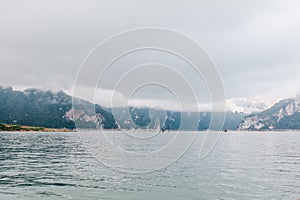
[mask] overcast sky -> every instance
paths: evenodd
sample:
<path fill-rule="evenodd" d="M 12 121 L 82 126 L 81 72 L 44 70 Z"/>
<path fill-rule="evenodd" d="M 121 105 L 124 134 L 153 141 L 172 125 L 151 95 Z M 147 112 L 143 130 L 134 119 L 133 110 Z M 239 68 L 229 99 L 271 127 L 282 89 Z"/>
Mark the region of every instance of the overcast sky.
<path fill-rule="evenodd" d="M 72 85 L 78 69 L 81 63 L 93 47 L 110 36 L 129 29 L 143 27 L 159 27 L 173 29 L 189 36 L 199 43 L 203 45 L 218 67 L 222 76 L 228 99 L 267 99 L 273 101 L 288 97 L 295 97 L 300 88 L 300 11 L 300 0 L 254 0 L 250 1 L 196 0 L 185 1 L 137 0 L 100 0 L 96 1 L 86 0 L 33 0 L 0 0 L 0 64 L 1 68 L 0 79 L 0 86 L 13 86 L 18 89 L 34 87 L 59 90 L 72 91 Z"/>

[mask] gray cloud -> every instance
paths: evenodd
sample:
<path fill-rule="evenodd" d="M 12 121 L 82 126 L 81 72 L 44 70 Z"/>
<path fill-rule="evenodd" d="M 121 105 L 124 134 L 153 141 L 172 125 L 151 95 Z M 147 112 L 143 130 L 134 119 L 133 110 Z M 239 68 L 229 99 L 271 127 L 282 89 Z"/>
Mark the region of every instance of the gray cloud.
<path fill-rule="evenodd" d="M 299 89 L 300 59 L 298 55 L 300 43 L 300 16 L 298 9 L 300 5 L 299 1 L 294 0 L 268 1 L 223 1 L 219 0 L 209 1 L 156 1 L 120 0 L 82 1 L 67 0 L 63 1 L 53 0 L 40 1 L 36 0 L 21 1 L 13 0 L 1 0 L 0 5 L 0 62 L 1 68 L 0 85 L 21 87 L 38 87 L 43 88 L 71 90 L 76 73 L 82 61 L 93 47 L 108 37 L 121 31 L 133 28 L 149 26 L 162 27 L 177 30 L 190 36 L 205 47 L 212 58 L 218 66 L 223 77 L 228 98 L 252 98 L 256 96 L 265 96 L 276 99 L 294 96 Z"/>

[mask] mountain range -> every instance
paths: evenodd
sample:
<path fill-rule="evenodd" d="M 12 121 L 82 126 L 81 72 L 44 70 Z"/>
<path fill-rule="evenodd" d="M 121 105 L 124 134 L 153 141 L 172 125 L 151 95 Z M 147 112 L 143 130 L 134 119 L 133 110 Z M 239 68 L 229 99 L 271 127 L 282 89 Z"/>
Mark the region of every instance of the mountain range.
<path fill-rule="evenodd" d="M 274 130 L 295 129 L 300 129 L 300 102 L 295 99 L 286 99 L 280 101 L 274 105 L 270 108 L 262 112 L 257 114 L 253 114 L 245 117 L 239 126 L 239 130 L 271 130 L 276 129 Z"/>
<path fill-rule="evenodd" d="M 24 91 L 15 91 L 10 88 L 0 88 L 0 123 L 33 126 L 37 126 L 51 128 L 60 128 L 75 129 L 75 122 L 77 127 L 93 128 L 102 127 L 106 129 L 110 129 L 117 128 L 117 125 L 112 114 L 98 106 L 79 99 L 74 100 L 78 102 L 75 110 L 72 106 L 72 97 L 61 91 L 61 92 L 54 93 L 50 91 L 44 91 L 36 89 L 28 89 Z"/>
<path fill-rule="evenodd" d="M 37 126 L 51 128 L 62 128 L 73 129 L 77 128 L 86 129 L 133 129 L 192 130 L 200 130 L 215 129 L 215 127 L 209 127 L 212 113 L 210 112 L 183 112 L 158 110 L 146 108 L 127 107 L 111 108 L 106 108 L 77 98 L 73 98 L 62 91 L 58 92 L 45 91 L 37 89 L 29 89 L 22 91 L 15 91 L 11 88 L 6 88 L 0 87 L 0 123 L 33 126 Z M 223 129 L 234 130 L 271 130 L 294 129 L 300 129 L 300 103 L 295 99 L 287 99 L 279 102 L 267 109 L 255 114 L 248 114 L 241 112 L 234 112 L 227 110 Z M 216 113 L 216 120 L 221 120 L 222 113 Z"/>

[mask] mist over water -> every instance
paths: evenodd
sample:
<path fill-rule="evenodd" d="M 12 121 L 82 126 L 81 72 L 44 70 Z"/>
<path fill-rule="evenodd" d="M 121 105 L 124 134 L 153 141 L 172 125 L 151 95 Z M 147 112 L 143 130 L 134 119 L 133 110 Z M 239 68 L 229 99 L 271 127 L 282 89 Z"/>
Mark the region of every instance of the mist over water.
<path fill-rule="evenodd" d="M 200 199 L 298 199 L 300 192 L 300 132 L 244 133 L 240 134 L 232 133 L 222 135 L 216 147 L 211 154 L 204 159 L 199 159 L 198 154 L 204 134 L 199 132 L 195 142 L 184 155 L 169 167 L 150 173 L 134 174 L 117 171 L 103 165 L 90 154 L 76 133 L 0 133 L 0 199 L 90 199 L 183 199 L 187 200 Z M 150 143 L 142 142 L 135 146 L 131 143 L 126 143 L 126 136 L 118 132 L 110 132 L 111 138 L 117 141 L 123 141 L 120 145 L 127 150 L 132 151 L 146 152 L 162 146 L 174 135 L 167 133 Z M 178 134 L 192 134 L 187 132 L 181 132 Z"/>

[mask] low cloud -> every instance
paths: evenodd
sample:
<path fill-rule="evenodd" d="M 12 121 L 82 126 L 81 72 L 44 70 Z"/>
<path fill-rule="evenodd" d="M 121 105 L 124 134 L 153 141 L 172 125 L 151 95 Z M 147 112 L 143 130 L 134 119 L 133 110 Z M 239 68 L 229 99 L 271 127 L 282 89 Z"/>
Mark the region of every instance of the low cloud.
<path fill-rule="evenodd" d="M 83 60 L 92 48 L 112 35 L 132 28 L 153 26 L 177 30 L 191 37 L 196 41 L 204 46 L 219 68 L 223 78 L 228 99 L 252 99 L 259 95 L 276 100 L 283 98 L 293 97 L 299 89 L 300 60 L 298 55 L 300 43 L 300 26 L 299 1 L 290 0 L 286 1 L 225 1 L 192 1 L 188 2 L 178 1 L 151 1 L 147 2 L 135 0 L 128 2 L 117 0 L 89 1 L 67 1 L 49 0 L 41 2 L 37 0 L 29 0 L 25 2 L 4 0 L 0 4 L 0 22 L 1 26 L 0 41 L 0 64 L 1 68 L 0 85 L 22 88 L 34 87 L 55 90 L 71 90 L 79 67 Z M 111 93 L 106 90 L 112 88 L 101 88 L 105 92 L 100 92 L 99 103 L 107 105 L 104 99 L 110 99 Z M 189 75 L 191 83 L 200 88 L 198 92 L 200 98 L 203 90 L 192 75 Z M 80 83 L 81 87 L 95 87 L 89 84 L 89 76 L 86 80 Z M 174 66 L 179 63 L 164 56 L 163 60 Z M 152 57 L 146 54 L 139 56 L 141 60 Z M 121 71 L 121 64 L 114 72 Z M 85 91 L 80 96 L 85 97 Z"/>

